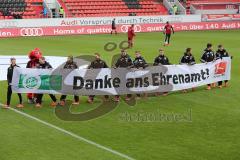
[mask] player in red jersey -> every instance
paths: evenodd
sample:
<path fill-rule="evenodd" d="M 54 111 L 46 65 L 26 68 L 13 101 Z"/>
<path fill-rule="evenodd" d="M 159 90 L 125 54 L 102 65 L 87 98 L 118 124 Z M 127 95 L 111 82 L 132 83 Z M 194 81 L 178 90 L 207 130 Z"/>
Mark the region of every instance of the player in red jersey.
<path fill-rule="evenodd" d="M 133 46 L 133 39 L 135 36 L 134 28 L 134 24 L 132 24 L 128 29 L 128 48 L 132 48 Z"/>
<path fill-rule="evenodd" d="M 174 35 L 174 30 L 172 26 L 172 25 L 169 24 L 169 22 L 166 22 L 166 24 L 164 28 L 164 32 L 163 33 L 165 34 L 165 38 L 164 45 L 165 46 L 170 44 L 170 39 L 172 32 Z"/>

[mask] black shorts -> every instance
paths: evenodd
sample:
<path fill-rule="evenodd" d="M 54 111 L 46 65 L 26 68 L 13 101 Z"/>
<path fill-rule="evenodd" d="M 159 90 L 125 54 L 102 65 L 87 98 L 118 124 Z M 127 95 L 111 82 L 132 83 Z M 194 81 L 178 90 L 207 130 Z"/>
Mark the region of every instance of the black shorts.
<path fill-rule="evenodd" d="M 116 30 L 116 27 L 112 27 L 112 30 Z"/>

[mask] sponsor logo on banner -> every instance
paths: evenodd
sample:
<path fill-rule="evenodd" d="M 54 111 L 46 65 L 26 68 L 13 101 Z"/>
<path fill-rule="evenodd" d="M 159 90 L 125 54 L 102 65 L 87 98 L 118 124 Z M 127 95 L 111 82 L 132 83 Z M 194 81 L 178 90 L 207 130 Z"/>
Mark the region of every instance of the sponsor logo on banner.
<path fill-rule="evenodd" d="M 39 76 L 35 77 L 26 77 L 24 76 L 22 84 L 23 84 L 24 88 L 33 89 L 38 89 L 39 88 L 41 84 L 41 80 Z"/>
<path fill-rule="evenodd" d="M 122 25 L 121 27 L 121 31 L 124 32 L 128 32 L 128 28 L 132 25 Z M 141 26 L 139 25 L 134 25 L 134 31 L 137 32 L 141 32 L 142 30 Z"/>
<path fill-rule="evenodd" d="M 22 28 L 20 31 L 21 36 L 43 36 L 44 34 L 44 32 L 42 28 Z"/>
<path fill-rule="evenodd" d="M 18 26 L 18 22 L 14 21 L 0 21 L 0 28 L 13 28 Z"/>
<path fill-rule="evenodd" d="M 171 16 L 173 17 L 169 17 L 168 20 L 170 22 L 182 22 L 183 20 L 183 18 L 179 16 Z"/>
<path fill-rule="evenodd" d="M 20 76 L 18 86 L 19 88 L 30 89 L 48 90 L 53 90 L 51 89 L 57 90 L 61 90 L 62 86 L 62 76 L 60 75 L 45 75 L 33 76 L 29 76 L 22 74 L 20 74 Z"/>
<path fill-rule="evenodd" d="M 225 61 L 223 62 L 221 62 L 215 65 L 215 75 L 221 75 L 225 74 L 227 66 L 227 62 Z"/>

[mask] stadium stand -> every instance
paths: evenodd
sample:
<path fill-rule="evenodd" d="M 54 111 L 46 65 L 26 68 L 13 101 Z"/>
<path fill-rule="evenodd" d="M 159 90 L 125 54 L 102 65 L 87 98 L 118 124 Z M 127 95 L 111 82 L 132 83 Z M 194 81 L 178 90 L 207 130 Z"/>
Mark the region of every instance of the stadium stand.
<path fill-rule="evenodd" d="M 59 2 L 63 7 L 63 9 L 65 4 L 67 11 L 71 12 L 70 13 L 70 16 L 77 17 L 93 17 L 114 16 L 120 16 L 149 15 L 164 15 L 168 14 L 168 10 L 164 7 L 162 3 L 157 2 L 154 0 L 101 0 L 93 0 L 89 2 L 88 0 L 59 0 Z"/>
<path fill-rule="evenodd" d="M 0 19 L 12 19 L 33 18 L 39 18 L 43 8 L 42 4 L 43 2 L 43 0 L 1 0 L 0 5 Z"/>

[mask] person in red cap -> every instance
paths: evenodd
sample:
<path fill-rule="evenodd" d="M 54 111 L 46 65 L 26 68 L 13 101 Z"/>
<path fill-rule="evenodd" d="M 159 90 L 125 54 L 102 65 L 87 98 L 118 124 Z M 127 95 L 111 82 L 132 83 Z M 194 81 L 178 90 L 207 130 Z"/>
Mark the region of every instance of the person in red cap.
<path fill-rule="evenodd" d="M 33 50 L 28 54 L 29 60 L 27 64 L 26 68 L 36 68 L 37 63 L 38 65 L 39 59 L 40 57 L 41 59 L 42 55 L 42 54 L 39 48 L 36 48 Z M 28 102 L 29 103 L 34 103 L 34 95 L 33 93 L 29 93 L 27 94 Z"/>
<path fill-rule="evenodd" d="M 134 24 L 132 24 L 128 29 L 128 48 L 132 48 L 133 46 L 133 38 L 136 36 L 134 30 Z"/>

